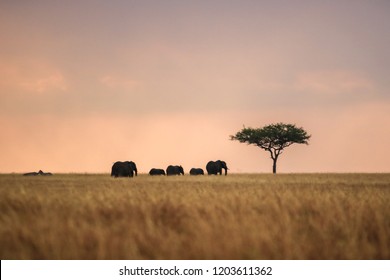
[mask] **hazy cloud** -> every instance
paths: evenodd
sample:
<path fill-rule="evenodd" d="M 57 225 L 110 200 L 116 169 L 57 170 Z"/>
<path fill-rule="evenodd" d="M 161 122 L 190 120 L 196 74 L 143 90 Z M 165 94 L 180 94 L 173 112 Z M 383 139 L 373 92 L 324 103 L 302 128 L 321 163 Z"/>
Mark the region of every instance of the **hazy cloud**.
<path fill-rule="evenodd" d="M 129 91 L 133 90 L 138 86 L 140 86 L 140 82 L 132 79 L 124 78 L 119 77 L 111 75 L 104 75 L 100 80 L 101 83 L 106 86 L 112 89 L 121 89 Z"/>
<path fill-rule="evenodd" d="M 297 90 L 302 91 L 309 92 L 312 94 L 325 95 L 329 95 L 358 94 L 364 93 L 369 94 L 375 91 L 374 83 L 367 78 L 361 75 L 348 71 L 335 70 L 337 71 L 330 71 L 308 72 L 299 74 L 294 85 Z"/>
<path fill-rule="evenodd" d="M 61 73 L 57 72 L 45 77 L 39 78 L 35 80 L 31 80 L 23 81 L 19 84 L 27 91 L 30 91 L 38 93 L 45 93 L 59 90 L 61 91 L 65 91 L 67 90 L 67 86 L 64 77 Z"/>
<path fill-rule="evenodd" d="M 66 79 L 61 71 L 51 66 L 44 62 L 33 60 L 35 59 L 23 61 L 19 59 L 13 60 L 7 57 L 4 57 L 4 61 L 0 63 L 0 75 L 2 76 L 0 80 L 0 85 L 2 88 L 2 94 L 12 94 L 14 92 L 37 93 L 38 94 L 60 92 L 66 91 L 68 87 Z"/>

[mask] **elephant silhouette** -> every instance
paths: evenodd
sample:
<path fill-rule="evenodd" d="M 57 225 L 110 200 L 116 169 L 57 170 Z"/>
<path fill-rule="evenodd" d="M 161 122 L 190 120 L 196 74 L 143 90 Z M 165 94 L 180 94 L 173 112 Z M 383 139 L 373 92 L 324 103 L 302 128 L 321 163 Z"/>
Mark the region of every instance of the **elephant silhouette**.
<path fill-rule="evenodd" d="M 137 176 L 137 170 L 136 165 L 135 163 L 131 161 L 127 161 L 123 162 L 118 161 L 113 164 L 111 172 L 111 176 L 118 177 L 133 177 L 134 175 Z"/>
<path fill-rule="evenodd" d="M 175 165 L 176 166 L 170 165 L 169 165 L 166 170 L 166 172 L 167 176 L 176 175 L 182 175 L 180 174 L 184 175 L 184 171 L 182 166 L 180 165 L 181 166 Z"/>
<path fill-rule="evenodd" d="M 208 173 L 208 175 L 218 175 L 216 174 L 222 175 L 222 169 L 226 170 L 225 171 L 225 175 L 226 177 L 228 168 L 226 164 L 226 162 L 219 160 L 215 161 L 209 161 L 206 166 L 206 169 Z"/>
<path fill-rule="evenodd" d="M 149 174 L 153 176 L 158 175 L 166 175 L 164 170 L 162 169 L 152 168 L 149 172 Z"/>
<path fill-rule="evenodd" d="M 24 173 L 23 176 L 51 176 L 52 174 L 53 173 L 47 172 L 46 173 L 41 170 L 37 171 L 39 172 L 32 172 Z"/>
<path fill-rule="evenodd" d="M 204 172 L 202 168 L 191 168 L 190 173 L 190 175 L 204 175 Z"/>

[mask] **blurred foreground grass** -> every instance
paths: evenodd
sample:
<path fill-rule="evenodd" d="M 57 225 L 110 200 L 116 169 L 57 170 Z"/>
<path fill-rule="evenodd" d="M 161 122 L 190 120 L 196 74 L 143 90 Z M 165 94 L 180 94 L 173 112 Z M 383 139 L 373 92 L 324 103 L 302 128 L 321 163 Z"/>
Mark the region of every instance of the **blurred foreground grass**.
<path fill-rule="evenodd" d="M 134 178 L 112 178 L 107 174 L 62 174 L 45 177 L 25 177 L 18 174 L 0 175 L 0 259 L 390 259 L 390 174 L 234 174 L 226 176 L 210 176 L 152 177 L 144 174 Z"/>

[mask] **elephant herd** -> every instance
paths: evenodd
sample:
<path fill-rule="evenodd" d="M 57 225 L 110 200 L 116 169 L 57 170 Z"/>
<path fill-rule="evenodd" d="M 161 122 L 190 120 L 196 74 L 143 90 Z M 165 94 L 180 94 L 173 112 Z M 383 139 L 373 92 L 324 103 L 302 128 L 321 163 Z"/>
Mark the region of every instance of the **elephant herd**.
<path fill-rule="evenodd" d="M 128 161 L 122 162 L 118 161 L 113 164 L 111 171 L 111 176 L 116 177 L 130 177 L 137 176 L 137 169 L 136 164 L 132 161 Z M 166 170 L 157 168 L 153 168 L 149 171 L 149 175 L 153 176 L 160 175 L 165 175 L 169 176 L 176 175 L 184 175 L 184 170 L 182 166 L 176 165 L 169 165 Z M 206 166 L 206 168 L 208 175 L 218 175 L 216 174 L 222 175 L 222 170 L 223 168 L 226 177 L 228 168 L 225 161 L 218 160 L 216 161 L 209 161 Z M 190 175 L 204 175 L 204 172 L 202 168 L 192 168 L 190 171 Z"/>

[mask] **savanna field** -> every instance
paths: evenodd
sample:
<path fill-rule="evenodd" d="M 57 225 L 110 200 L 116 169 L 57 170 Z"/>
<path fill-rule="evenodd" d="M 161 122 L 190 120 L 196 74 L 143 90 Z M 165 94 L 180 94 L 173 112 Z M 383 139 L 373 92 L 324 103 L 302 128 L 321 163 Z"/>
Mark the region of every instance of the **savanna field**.
<path fill-rule="evenodd" d="M 133 178 L 112 178 L 107 174 L 56 174 L 52 176 L 25 177 L 18 174 L 0 176 L 0 259 L 11 259 L 390 259 L 390 174 L 230 174 L 226 176 L 199 176 L 153 177 L 143 174 Z"/>

